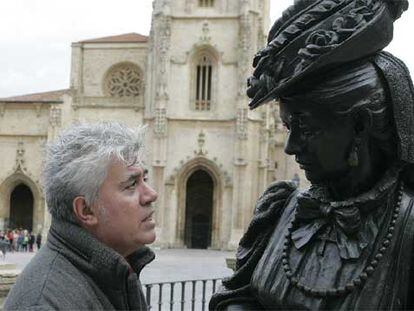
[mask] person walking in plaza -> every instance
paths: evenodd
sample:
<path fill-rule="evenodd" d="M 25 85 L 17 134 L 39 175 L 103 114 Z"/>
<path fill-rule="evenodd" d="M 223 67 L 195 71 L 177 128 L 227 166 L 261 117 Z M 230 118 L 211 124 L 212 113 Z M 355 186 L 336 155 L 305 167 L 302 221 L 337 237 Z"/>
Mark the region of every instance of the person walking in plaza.
<path fill-rule="evenodd" d="M 23 250 L 23 246 L 24 234 L 23 230 L 19 230 L 18 233 L 17 246 L 16 251 L 21 251 Z"/>
<path fill-rule="evenodd" d="M 36 235 L 36 241 L 37 249 L 38 251 L 41 247 L 42 240 L 42 236 L 41 232 L 37 232 L 39 233 Z"/>
<path fill-rule="evenodd" d="M 119 123 L 105 122 L 106 123 L 72 125 L 61 133 L 56 141 L 48 145 L 43 171 L 43 185 L 48 209 L 53 218 L 46 242 L 20 275 L 5 301 L 3 310 L 147 310 L 147 306 L 139 278 L 140 271 L 156 256 L 146 245 L 152 243 L 156 238 L 152 204 L 157 198 L 157 194 L 147 183 L 147 173 L 142 158 L 144 128 L 131 129 Z"/>
<path fill-rule="evenodd" d="M 12 249 L 13 251 L 17 251 L 17 243 L 19 235 L 19 231 L 16 229 L 14 229 L 13 232 L 13 240 Z"/>
<path fill-rule="evenodd" d="M 22 250 L 23 252 L 27 252 L 28 248 L 29 238 L 27 230 L 23 230 L 23 235 L 22 246 Z"/>
<path fill-rule="evenodd" d="M 9 243 L 9 247 L 10 251 L 13 251 L 13 241 L 14 237 L 13 232 L 12 230 L 9 230 L 7 234 L 7 238 Z"/>
<path fill-rule="evenodd" d="M 28 236 L 29 240 L 29 252 L 33 252 L 33 247 L 35 243 L 35 236 L 33 232 L 30 232 Z"/>

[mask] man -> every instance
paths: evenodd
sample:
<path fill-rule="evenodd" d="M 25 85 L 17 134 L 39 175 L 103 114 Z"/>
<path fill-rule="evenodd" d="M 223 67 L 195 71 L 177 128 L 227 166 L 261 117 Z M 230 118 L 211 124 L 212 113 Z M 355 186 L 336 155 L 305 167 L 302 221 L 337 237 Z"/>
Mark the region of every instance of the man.
<path fill-rule="evenodd" d="M 147 185 L 146 171 L 141 161 L 143 129 L 131 130 L 118 123 L 102 123 L 91 125 L 86 124 L 72 126 L 61 134 L 57 141 L 48 146 L 43 174 L 43 183 L 48 209 L 52 216 L 52 222 L 46 243 L 21 274 L 8 296 L 4 306 L 6 310 L 146 310 L 147 306 L 139 280 L 139 273 L 144 266 L 155 258 L 153 252 L 143 245 L 151 243 L 155 240 L 155 226 L 151 204 L 157 197 L 156 192 Z"/>

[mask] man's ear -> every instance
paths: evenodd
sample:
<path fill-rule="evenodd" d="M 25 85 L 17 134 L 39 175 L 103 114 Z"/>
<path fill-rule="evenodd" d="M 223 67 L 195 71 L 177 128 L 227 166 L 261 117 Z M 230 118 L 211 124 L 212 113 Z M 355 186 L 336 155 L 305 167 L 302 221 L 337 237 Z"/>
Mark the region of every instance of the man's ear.
<path fill-rule="evenodd" d="M 98 222 L 98 220 L 93 210 L 90 206 L 86 204 L 85 198 L 82 196 L 77 196 L 73 201 L 73 210 L 76 218 L 82 226 L 90 227 L 95 226 Z"/>

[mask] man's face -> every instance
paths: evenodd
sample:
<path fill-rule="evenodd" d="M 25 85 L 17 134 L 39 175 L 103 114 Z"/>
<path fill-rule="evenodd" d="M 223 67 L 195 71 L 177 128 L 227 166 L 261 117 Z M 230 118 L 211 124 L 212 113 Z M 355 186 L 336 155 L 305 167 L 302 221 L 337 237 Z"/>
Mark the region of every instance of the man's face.
<path fill-rule="evenodd" d="M 305 103 L 300 103 L 292 102 L 286 103 L 280 102 L 280 115 L 282 120 L 288 131 L 288 135 L 285 147 L 285 152 L 290 155 L 295 155 L 296 161 L 305 172 L 307 179 L 312 183 L 321 183 L 334 181 L 345 176 L 351 168 L 348 163 L 348 159 L 352 146 L 355 135 L 354 124 L 348 120 L 341 120 L 326 109 L 319 107 L 314 107 Z"/>
<path fill-rule="evenodd" d="M 128 166 L 124 163 L 119 161 L 112 161 L 105 179 L 100 189 L 99 197 L 93 208 L 98 219 L 98 222 L 94 231 L 99 240 L 125 257 L 137 250 L 141 246 L 152 243 L 156 239 L 155 230 L 155 223 L 153 217 L 154 212 L 150 204 L 155 201 L 157 197 L 157 193 L 146 183 L 146 172 L 141 166 Z"/>

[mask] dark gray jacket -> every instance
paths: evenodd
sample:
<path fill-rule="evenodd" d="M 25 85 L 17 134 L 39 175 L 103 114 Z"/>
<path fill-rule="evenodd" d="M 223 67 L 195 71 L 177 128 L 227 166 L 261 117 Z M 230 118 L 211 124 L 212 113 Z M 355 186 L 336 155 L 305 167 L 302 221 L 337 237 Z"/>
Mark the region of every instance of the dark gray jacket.
<path fill-rule="evenodd" d="M 141 249 L 125 259 L 113 250 L 98 241 L 85 230 L 78 226 L 68 223 L 53 220 L 49 233 L 47 243 L 34 257 L 18 278 L 7 298 L 3 310 L 148 310 L 139 279 L 139 273 L 145 265 L 154 259 L 154 253 L 147 247 Z"/>

